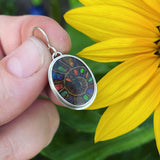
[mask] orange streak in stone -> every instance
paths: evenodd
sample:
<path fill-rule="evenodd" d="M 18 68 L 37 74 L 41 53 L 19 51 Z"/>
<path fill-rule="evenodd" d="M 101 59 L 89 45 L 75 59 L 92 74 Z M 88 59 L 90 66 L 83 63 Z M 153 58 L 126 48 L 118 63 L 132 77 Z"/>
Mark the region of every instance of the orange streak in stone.
<path fill-rule="evenodd" d="M 74 70 L 74 72 L 77 76 L 78 74 L 77 70 Z"/>
<path fill-rule="evenodd" d="M 87 71 L 86 78 L 88 77 L 88 73 Z"/>
<path fill-rule="evenodd" d="M 69 63 L 72 67 L 73 66 L 73 62 L 71 58 L 69 59 Z"/>
<path fill-rule="evenodd" d="M 66 82 L 67 81 L 71 82 L 71 79 L 70 78 L 66 78 Z"/>

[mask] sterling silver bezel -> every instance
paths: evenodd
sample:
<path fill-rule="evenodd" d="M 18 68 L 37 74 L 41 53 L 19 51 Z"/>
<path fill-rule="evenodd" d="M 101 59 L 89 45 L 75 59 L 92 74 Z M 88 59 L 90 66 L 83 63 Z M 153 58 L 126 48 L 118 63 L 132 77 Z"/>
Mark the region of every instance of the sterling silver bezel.
<path fill-rule="evenodd" d="M 50 87 L 53 93 L 60 101 L 61 102 L 68 108 L 75 110 L 82 110 L 88 107 L 92 104 L 96 97 L 97 93 L 97 87 L 95 78 L 92 72 L 85 62 L 79 58 L 75 56 L 71 55 L 63 55 L 59 56 L 53 59 L 49 67 L 48 74 L 48 78 Z M 77 59 L 83 63 L 90 73 L 93 79 L 94 89 L 93 95 L 92 96 L 88 102 L 87 102 L 83 105 L 75 105 L 70 103 L 61 96 L 58 91 L 55 87 L 54 83 L 53 82 L 52 73 L 53 67 L 57 60 L 61 59 L 62 58 L 64 57 L 72 57 Z"/>

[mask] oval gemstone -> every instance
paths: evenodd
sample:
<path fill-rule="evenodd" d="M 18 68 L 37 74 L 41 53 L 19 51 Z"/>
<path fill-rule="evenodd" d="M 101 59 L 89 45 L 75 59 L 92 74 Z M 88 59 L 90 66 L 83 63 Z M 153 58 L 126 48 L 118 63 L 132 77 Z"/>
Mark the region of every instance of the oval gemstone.
<path fill-rule="evenodd" d="M 50 65 L 48 74 L 49 82 L 51 88 L 53 92 L 57 97 L 65 106 L 69 108 L 78 110 L 86 108 L 90 106 L 93 102 L 96 96 L 97 91 L 96 82 L 93 74 L 87 65 L 82 60 L 77 57 L 69 55 L 62 55 L 60 56 L 55 58 Z"/>

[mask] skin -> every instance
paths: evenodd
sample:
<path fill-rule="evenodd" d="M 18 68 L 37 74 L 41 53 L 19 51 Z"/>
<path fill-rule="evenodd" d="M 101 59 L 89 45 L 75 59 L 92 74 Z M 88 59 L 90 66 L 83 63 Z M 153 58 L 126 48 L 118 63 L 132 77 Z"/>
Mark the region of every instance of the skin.
<path fill-rule="evenodd" d="M 0 160 L 26 160 L 30 159 L 40 152 L 43 148 L 49 144 L 53 137 L 58 127 L 59 121 L 59 116 L 56 108 L 54 104 L 61 104 L 52 93 L 48 86 L 47 74 L 49 65 L 51 61 L 51 55 L 45 43 L 45 39 L 41 33 L 36 30 L 34 34 L 35 40 L 38 45 L 34 46 L 34 43 L 31 42 L 31 39 L 27 40 L 32 34 L 33 27 L 37 26 L 43 28 L 49 38 L 51 45 L 64 54 L 70 50 L 71 43 L 68 35 L 60 25 L 50 18 L 42 16 L 21 16 L 17 17 L 5 16 L 0 16 L 0 86 L 0 134 Z M 24 75 L 17 76 L 10 71 L 9 67 L 9 60 L 14 57 L 27 57 L 27 52 L 24 46 L 24 42 L 30 44 L 28 47 L 28 51 L 34 51 L 39 46 L 43 52 L 43 62 L 41 65 L 39 57 L 35 58 L 32 64 L 32 59 L 28 61 L 24 58 L 20 58 L 26 66 L 24 70 L 25 71 Z M 50 98 L 50 100 L 36 98 L 41 94 Z M 39 66 L 34 67 L 35 64 L 40 64 Z"/>

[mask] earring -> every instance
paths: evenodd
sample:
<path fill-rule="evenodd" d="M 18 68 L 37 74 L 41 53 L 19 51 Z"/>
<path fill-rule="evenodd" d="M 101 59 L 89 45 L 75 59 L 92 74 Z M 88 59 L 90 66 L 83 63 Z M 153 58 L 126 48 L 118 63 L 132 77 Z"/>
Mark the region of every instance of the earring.
<path fill-rule="evenodd" d="M 86 63 L 79 58 L 75 56 L 71 55 L 64 55 L 60 52 L 58 51 L 52 46 L 50 44 L 48 37 L 44 31 L 44 30 L 38 27 L 33 27 L 33 33 L 36 29 L 38 30 L 43 34 L 46 40 L 48 47 L 48 48 L 52 54 L 52 61 L 49 67 L 48 74 L 48 78 L 50 87 L 53 93 L 65 106 L 71 109 L 77 110 L 81 110 L 86 108 L 90 106 L 93 102 L 95 98 L 97 93 L 97 89 L 95 77 L 90 69 L 86 64 Z"/>

